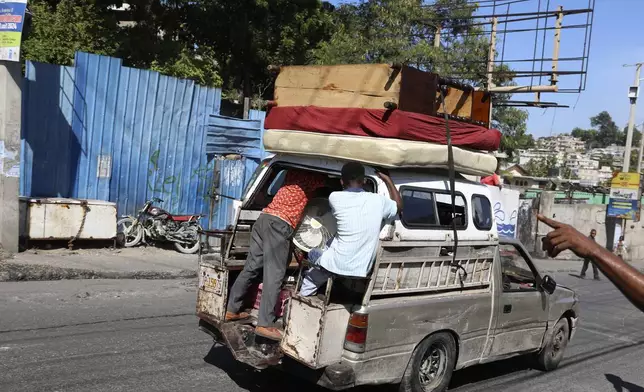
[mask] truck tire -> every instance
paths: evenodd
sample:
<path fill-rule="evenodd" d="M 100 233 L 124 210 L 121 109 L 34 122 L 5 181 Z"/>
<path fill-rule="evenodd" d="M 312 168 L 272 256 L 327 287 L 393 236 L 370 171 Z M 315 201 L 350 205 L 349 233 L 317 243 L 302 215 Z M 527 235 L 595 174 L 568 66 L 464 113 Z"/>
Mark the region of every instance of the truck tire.
<path fill-rule="evenodd" d="M 544 371 L 551 371 L 556 369 L 563 358 L 565 350 L 569 341 L 570 332 L 568 320 L 564 317 L 557 322 L 549 339 L 537 356 L 537 362 L 538 368 Z"/>
<path fill-rule="evenodd" d="M 399 387 L 399 392 L 442 392 L 446 390 L 449 384 L 456 362 L 457 353 L 455 340 L 450 333 L 441 332 L 431 335 L 420 343 L 416 348 L 413 353 Z"/>

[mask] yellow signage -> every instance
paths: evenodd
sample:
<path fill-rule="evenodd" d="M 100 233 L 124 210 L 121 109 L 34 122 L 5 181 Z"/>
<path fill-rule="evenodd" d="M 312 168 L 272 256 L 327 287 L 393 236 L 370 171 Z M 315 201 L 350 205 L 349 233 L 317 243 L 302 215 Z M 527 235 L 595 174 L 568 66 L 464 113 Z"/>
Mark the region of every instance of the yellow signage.
<path fill-rule="evenodd" d="M 627 173 L 619 172 L 614 175 L 611 181 L 611 188 L 632 189 L 639 189 L 640 181 L 640 177 L 639 173 Z"/>

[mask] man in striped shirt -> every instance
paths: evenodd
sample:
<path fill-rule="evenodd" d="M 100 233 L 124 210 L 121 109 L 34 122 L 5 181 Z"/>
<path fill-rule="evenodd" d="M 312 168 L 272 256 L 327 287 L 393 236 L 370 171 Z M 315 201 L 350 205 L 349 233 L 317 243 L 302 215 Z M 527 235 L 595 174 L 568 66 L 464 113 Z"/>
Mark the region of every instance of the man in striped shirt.
<path fill-rule="evenodd" d="M 356 162 L 350 162 L 343 166 L 341 180 L 344 190 L 340 192 L 333 192 L 329 197 L 329 201 L 333 214 L 337 221 L 337 234 L 326 251 L 320 252 L 317 248 L 309 252 L 309 260 L 317 265 L 307 272 L 302 284 L 301 294 L 305 296 L 314 295 L 330 276 L 337 275 L 356 277 L 367 277 L 374 261 L 379 241 L 379 234 L 385 221 L 393 219 L 402 209 L 402 199 L 391 178 L 380 170 L 377 174 L 388 188 L 390 198 L 364 191 L 365 177 L 365 171 L 364 166 Z"/>

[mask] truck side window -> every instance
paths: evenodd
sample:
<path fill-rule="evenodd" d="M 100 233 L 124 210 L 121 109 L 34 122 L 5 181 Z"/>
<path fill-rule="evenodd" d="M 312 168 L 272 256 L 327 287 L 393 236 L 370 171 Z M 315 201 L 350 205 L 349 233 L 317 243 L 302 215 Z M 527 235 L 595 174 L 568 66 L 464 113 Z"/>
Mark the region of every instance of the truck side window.
<path fill-rule="evenodd" d="M 403 210 L 402 214 L 404 223 L 410 227 L 426 226 L 437 224 L 433 194 L 430 192 L 413 189 L 403 189 L 401 193 L 403 201 Z"/>
<path fill-rule="evenodd" d="M 501 263 L 503 288 L 503 292 L 530 291 L 536 290 L 536 278 L 533 272 L 530 268 L 527 262 L 519 251 L 515 246 L 507 244 L 501 244 L 499 248 Z"/>
<path fill-rule="evenodd" d="M 459 193 L 456 194 L 455 203 L 455 215 L 452 208 L 451 197 L 450 192 L 403 186 L 400 190 L 403 201 L 402 222 L 405 227 L 421 229 L 451 229 L 453 219 L 456 223 L 457 229 L 465 229 L 467 224 L 465 197 Z"/>
<path fill-rule="evenodd" d="M 490 230 L 492 227 L 492 213 L 491 204 L 489 200 L 486 196 L 480 195 L 472 195 L 472 201 L 471 201 L 473 213 L 473 222 L 475 226 L 478 230 Z"/>

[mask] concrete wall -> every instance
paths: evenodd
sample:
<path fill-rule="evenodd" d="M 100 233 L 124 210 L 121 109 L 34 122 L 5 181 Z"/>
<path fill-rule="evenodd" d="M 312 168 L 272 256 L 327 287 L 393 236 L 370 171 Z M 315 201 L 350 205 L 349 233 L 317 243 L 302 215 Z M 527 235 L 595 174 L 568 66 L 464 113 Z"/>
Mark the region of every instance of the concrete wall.
<path fill-rule="evenodd" d="M 546 257 L 541 250 L 541 240 L 551 229 L 544 224 L 539 222 L 534 226 L 533 216 L 538 212 L 548 217 L 570 225 L 585 234 L 589 234 L 593 228 L 597 231 L 597 242 L 609 249 L 613 249 L 621 230 L 621 220 L 612 218 L 606 217 L 606 206 L 594 204 L 562 204 L 555 201 L 556 192 L 542 192 L 538 205 L 533 205 L 531 213 L 524 211 L 519 213 L 519 237 L 523 240 L 524 236 L 528 238 L 534 233 L 535 242 L 526 244 L 529 250 L 533 250 L 538 257 Z M 644 222 L 637 222 L 627 221 L 625 232 L 625 241 L 629 250 L 628 260 L 637 260 L 644 259 Z M 566 251 L 559 255 L 558 259 L 574 259 L 578 258 L 571 252 Z M 527 234 L 527 227 L 537 227 Z"/>

